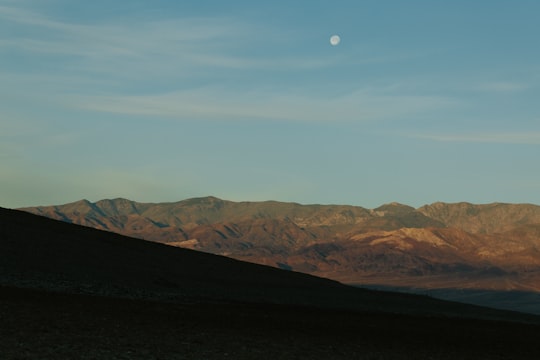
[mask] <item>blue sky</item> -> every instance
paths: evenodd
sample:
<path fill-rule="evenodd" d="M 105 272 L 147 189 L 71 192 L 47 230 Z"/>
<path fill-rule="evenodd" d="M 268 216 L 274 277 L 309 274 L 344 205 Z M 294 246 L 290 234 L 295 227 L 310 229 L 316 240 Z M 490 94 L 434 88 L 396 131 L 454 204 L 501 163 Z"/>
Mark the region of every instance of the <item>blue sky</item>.
<path fill-rule="evenodd" d="M 67 203 L 84 198 L 94 200 L 122 197 L 145 202 L 175 201 L 191 197 L 211 195 L 238 201 L 278 200 L 304 203 L 351 204 L 371 208 L 394 201 L 416 206 L 439 201 L 540 203 L 540 29 L 538 1 L 244 1 L 159 1 L 0 0 L 0 207 L 16 207 Z M 335 33 L 342 37 L 339 46 L 331 46 L 328 39 Z"/>

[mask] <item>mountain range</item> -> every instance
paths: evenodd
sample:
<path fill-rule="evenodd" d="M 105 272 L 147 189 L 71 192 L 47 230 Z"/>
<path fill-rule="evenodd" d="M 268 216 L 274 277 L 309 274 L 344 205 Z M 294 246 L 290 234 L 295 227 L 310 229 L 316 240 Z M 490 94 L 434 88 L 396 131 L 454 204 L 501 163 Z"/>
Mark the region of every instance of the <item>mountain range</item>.
<path fill-rule="evenodd" d="M 436 203 L 416 208 L 397 203 L 386 204 L 374 209 L 345 205 L 306 205 L 273 201 L 257 202 L 234 202 L 211 197 L 203 197 L 168 203 L 140 203 L 124 199 L 102 200 L 95 203 L 85 200 L 63 205 L 31 207 L 22 210 L 55 219 L 183 248 L 187 248 L 328 278 L 349 284 L 379 286 L 395 286 L 424 289 L 471 289 L 540 292 L 540 206 L 529 204 L 512 204 L 498 203 L 479 205 L 467 203 Z"/>

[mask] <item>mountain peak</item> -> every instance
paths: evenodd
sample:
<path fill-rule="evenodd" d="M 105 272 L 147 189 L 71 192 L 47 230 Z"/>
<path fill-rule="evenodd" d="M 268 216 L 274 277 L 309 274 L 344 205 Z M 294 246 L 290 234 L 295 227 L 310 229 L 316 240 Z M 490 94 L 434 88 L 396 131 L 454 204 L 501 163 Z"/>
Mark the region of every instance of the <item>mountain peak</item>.
<path fill-rule="evenodd" d="M 94 203 L 86 199 L 82 199 L 80 200 L 66 204 L 67 206 L 71 205 L 72 206 L 92 206 Z"/>
<path fill-rule="evenodd" d="M 219 202 L 224 202 L 224 200 L 214 196 L 206 196 L 204 197 L 196 197 L 187 199 L 180 201 L 181 203 L 194 204 L 207 204 Z"/>
<path fill-rule="evenodd" d="M 402 213 L 416 211 L 413 207 L 403 204 L 396 202 L 392 202 L 390 203 L 384 204 L 373 210 L 376 211 L 381 211 L 391 213 Z"/>
<path fill-rule="evenodd" d="M 109 216 L 114 215 L 122 215 L 139 214 L 140 212 L 136 202 L 123 198 L 117 198 L 113 199 L 107 199 L 101 200 L 95 203 L 98 208 Z"/>
<path fill-rule="evenodd" d="M 238 204 L 233 202 L 228 201 L 212 196 L 208 196 L 204 197 L 199 197 L 182 200 L 174 205 L 182 208 L 199 209 L 199 211 L 205 210 L 209 210 L 214 211 L 221 209 L 228 204 Z"/>

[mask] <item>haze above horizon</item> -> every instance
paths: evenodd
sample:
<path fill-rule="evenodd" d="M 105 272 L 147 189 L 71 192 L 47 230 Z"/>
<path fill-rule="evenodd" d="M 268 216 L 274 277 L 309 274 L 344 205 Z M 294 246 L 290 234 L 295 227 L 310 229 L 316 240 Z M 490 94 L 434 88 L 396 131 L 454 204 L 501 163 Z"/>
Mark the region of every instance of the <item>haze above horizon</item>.
<path fill-rule="evenodd" d="M 507 203 L 540 203 L 540 106 L 540 49 L 535 45 L 540 34 L 539 1 L 444 2 L 424 1 L 308 1 L 256 3 L 247 1 L 214 1 L 180 2 L 169 0 L 139 1 L 0 0 L 0 207 L 13 207 L 60 204 L 86 198 L 92 201 L 121 197 L 143 202 L 172 201 L 210 195 L 235 201 L 275 200 L 311 204 L 348 204 L 371 208 L 394 201 L 415 207 L 436 202 Z M 333 47 L 328 39 L 336 33 L 342 41 Z"/>

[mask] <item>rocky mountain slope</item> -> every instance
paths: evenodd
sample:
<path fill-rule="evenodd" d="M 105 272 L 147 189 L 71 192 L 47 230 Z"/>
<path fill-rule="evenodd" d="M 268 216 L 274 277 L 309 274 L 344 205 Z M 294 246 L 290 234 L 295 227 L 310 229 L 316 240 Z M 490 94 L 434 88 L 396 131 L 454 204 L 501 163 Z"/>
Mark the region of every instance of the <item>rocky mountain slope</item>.
<path fill-rule="evenodd" d="M 212 197 L 204 197 L 169 203 L 138 203 L 124 199 L 104 200 L 93 203 L 85 200 L 65 205 L 28 208 L 24 210 L 35 214 L 175 246 L 223 255 L 243 260 L 330 278 L 353 284 L 377 284 L 432 288 L 479 288 L 483 289 L 540 291 L 540 206 L 525 204 L 496 204 L 478 205 L 466 203 L 447 204 L 437 203 L 415 209 L 398 203 L 387 204 L 374 209 L 342 205 L 304 205 L 271 201 L 263 202 L 231 202 Z"/>

